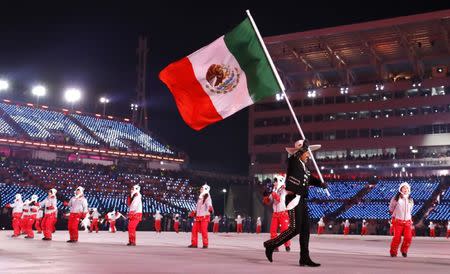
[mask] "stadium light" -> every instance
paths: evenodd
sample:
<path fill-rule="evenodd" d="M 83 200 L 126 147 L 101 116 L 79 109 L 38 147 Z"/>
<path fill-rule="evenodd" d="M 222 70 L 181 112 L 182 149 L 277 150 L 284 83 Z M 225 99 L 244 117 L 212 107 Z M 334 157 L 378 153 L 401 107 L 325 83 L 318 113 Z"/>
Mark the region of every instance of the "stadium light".
<path fill-rule="evenodd" d="M 46 95 L 46 91 L 47 91 L 46 87 L 42 85 L 37 85 L 32 88 L 32 93 L 34 96 L 41 97 Z"/>
<path fill-rule="evenodd" d="M 348 94 L 349 89 L 348 86 L 342 86 L 340 89 L 340 93 L 341 95 Z"/>
<path fill-rule="evenodd" d="M 109 99 L 106 97 L 100 97 L 99 101 L 103 104 L 103 116 L 107 115 L 106 114 L 106 104 L 110 103 L 109 102 Z"/>
<path fill-rule="evenodd" d="M 32 88 L 32 95 L 36 96 L 37 97 L 36 102 L 37 107 L 39 105 L 39 101 L 40 97 L 42 97 L 46 95 L 46 91 L 47 91 L 46 87 L 42 85 L 37 85 Z"/>
<path fill-rule="evenodd" d="M 222 188 L 222 192 L 225 193 L 228 191 L 224 188 L 223 190 Z"/>
<path fill-rule="evenodd" d="M 0 79 L 0 91 L 4 91 L 8 89 L 9 89 L 9 83 L 8 81 L 4 79 Z"/>
<path fill-rule="evenodd" d="M 73 107 L 74 103 L 75 103 L 81 99 L 81 93 L 80 89 L 76 88 L 67 88 L 64 95 L 66 101 L 70 103 L 71 105 L 72 111 L 73 109 Z"/>
<path fill-rule="evenodd" d="M 137 111 L 138 109 L 138 105 L 133 103 L 131 105 L 131 110 L 133 111 Z"/>

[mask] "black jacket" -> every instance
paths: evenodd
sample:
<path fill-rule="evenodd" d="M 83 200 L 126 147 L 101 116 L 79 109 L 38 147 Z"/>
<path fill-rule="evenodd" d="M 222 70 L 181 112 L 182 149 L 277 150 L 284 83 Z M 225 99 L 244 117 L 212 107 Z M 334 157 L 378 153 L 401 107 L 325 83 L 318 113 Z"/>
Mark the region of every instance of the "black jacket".
<path fill-rule="evenodd" d="M 288 160 L 288 168 L 286 176 L 286 190 L 290 191 L 296 194 L 301 195 L 302 198 L 307 199 L 308 195 L 308 190 L 310 185 L 319 187 L 326 188 L 326 184 L 321 183 L 320 179 L 310 175 L 310 171 L 306 167 L 304 168 L 298 157 L 291 156 Z"/>

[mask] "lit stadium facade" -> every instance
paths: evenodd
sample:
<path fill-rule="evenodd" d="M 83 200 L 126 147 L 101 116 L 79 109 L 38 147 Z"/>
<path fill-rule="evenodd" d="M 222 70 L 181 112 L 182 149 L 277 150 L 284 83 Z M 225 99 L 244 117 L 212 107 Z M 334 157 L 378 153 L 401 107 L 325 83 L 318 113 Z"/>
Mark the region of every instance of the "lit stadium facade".
<path fill-rule="evenodd" d="M 322 143 L 322 149 L 315 155 L 324 175 L 335 176 L 349 175 L 410 176 L 447 175 L 450 167 L 450 79 L 448 71 L 450 67 L 450 10 L 302 32 L 269 37 L 264 39 L 276 66 L 287 88 L 287 94 L 307 138 L 313 143 Z M 284 148 L 301 138 L 283 97 L 278 96 L 249 108 L 249 134 L 250 174 L 264 177 L 285 171 L 286 155 Z"/>

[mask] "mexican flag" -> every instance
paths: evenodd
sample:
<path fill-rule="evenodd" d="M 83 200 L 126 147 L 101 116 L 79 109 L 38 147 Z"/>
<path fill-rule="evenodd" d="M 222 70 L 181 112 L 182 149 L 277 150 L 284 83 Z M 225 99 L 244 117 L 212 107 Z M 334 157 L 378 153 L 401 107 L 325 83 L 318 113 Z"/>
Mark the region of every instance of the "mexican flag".
<path fill-rule="evenodd" d="M 159 77 L 168 87 L 174 98 L 181 116 L 188 125 L 195 130 L 199 130 L 211 124 L 224 119 L 244 108 L 266 97 L 274 95 L 281 90 L 260 42 L 248 17 L 230 32 L 222 36 L 210 44 L 184 58 L 169 65 L 160 72 Z"/>

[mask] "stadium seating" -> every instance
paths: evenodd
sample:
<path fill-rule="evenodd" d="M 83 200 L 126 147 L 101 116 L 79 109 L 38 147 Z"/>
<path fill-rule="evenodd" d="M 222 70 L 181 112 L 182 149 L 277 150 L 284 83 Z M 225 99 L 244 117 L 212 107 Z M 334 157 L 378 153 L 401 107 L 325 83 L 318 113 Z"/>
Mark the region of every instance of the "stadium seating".
<path fill-rule="evenodd" d="M 442 203 L 437 205 L 430 213 L 427 217 L 427 220 L 434 221 L 446 221 L 450 220 L 450 202 L 444 202 Z"/>
<path fill-rule="evenodd" d="M 330 196 L 327 195 L 324 189 L 316 187 L 313 187 L 310 189 L 308 199 L 329 200 L 344 200 L 352 198 L 361 190 L 369 184 L 366 182 L 364 182 L 340 181 L 342 182 L 332 182 L 328 183 L 328 189 L 330 193 Z"/>
<path fill-rule="evenodd" d="M 358 220 L 365 219 L 389 219 L 392 217 L 389 213 L 389 206 L 388 202 L 384 203 L 376 202 L 369 202 L 367 203 L 363 202 L 358 204 L 354 205 L 344 212 L 337 217 L 339 219 L 360 219 Z M 414 216 L 422 207 L 424 203 L 415 203 L 412 214 Z"/>
<path fill-rule="evenodd" d="M 2 118 L 0 118 L 0 135 L 3 136 L 17 136 L 17 134 L 13 128 Z"/>
<path fill-rule="evenodd" d="M 312 219 L 318 219 L 327 215 L 334 212 L 343 205 L 343 203 L 337 202 L 329 202 L 320 204 L 318 203 L 313 203 L 309 202 L 308 205 L 311 220 Z"/>
<path fill-rule="evenodd" d="M 389 181 L 379 181 L 376 185 L 364 198 L 366 200 L 390 200 L 398 191 L 398 186 L 404 181 L 400 180 L 393 180 Z M 430 199 L 432 194 L 440 184 L 436 181 L 430 180 L 409 180 L 408 182 L 411 186 L 412 191 L 411 196 L 414 200 L 421 201 Z"/>
<path fill-rule="evenodd" d="M 84 145 L 99 145 L 99 143 L 81 128 L 72 121 L 66 117 L 63 113 L 59 112 L 53 111 L 30 107 L 0 103 L 0 108 L 6 113 L 31 137 L 35 139 L 50 141 L 57 141 L 57 136 L 60 132 L 63 140 L 66 134 L 75 141 L 75 144 Z"/>
<path fill-rule="evenodd" d="M 79 121 L 96 135 L 110 146 L 110 147 L 126 149 L 132 148 L 134 144 L 136 144 L 146 151 L 169 154 L 174 154 L 174 152 L 163 145 L 130 123 L 122 122 L 114 120 L 108 120 L 84 115 L 72 114 L 73 117 Z"/>

